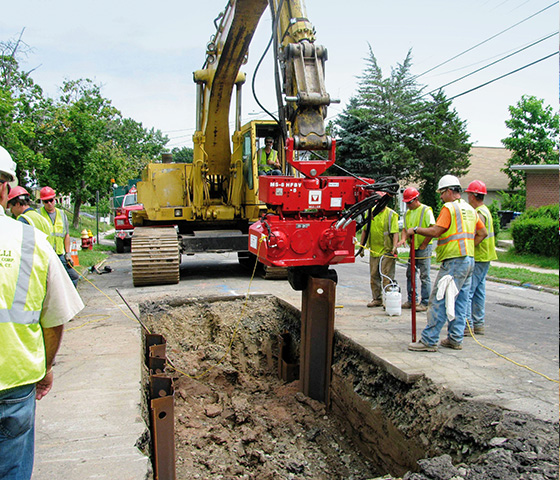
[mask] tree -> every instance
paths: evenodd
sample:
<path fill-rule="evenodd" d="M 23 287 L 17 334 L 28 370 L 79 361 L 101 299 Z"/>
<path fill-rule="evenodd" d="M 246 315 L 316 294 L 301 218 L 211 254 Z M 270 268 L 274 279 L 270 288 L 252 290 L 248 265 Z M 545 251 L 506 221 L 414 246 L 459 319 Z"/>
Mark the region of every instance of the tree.
<path fill-rule="evenodd" d="M 158 158 L 168 140 L 158 131 L 144 129 L 141 124 L 131 119 L 123 119 L 120 112 L 112 106 L 111 101 L 101 95 L 100 87 L 86 78 L 75 81 L 66 81 L 61 90 L 61 96 L 55 105 L 54 114 L 51 120 L 52 132 L 47 151 L 50 162 L 47 169 L 42 172 L 41 180 L 54 186 L 58 192 L 72 195 L 74 203 L 73 225 L 78 226 L 80 206 L 86 201 L 95 197 L 97 190 L 103 196 L 111 194 L 111 177 L 123 184 L 129 179 L 137 177 L 145 164 Z"/>
<path fill-rule="evenodd" d="M 459 175 L 466 173 L 469 165 L 468 155 L 470 148 L 465 122 L 460 119 L 442 91 L 425 100 L 422 90 L 411 73 L 412 57 L 410 50 L 402 63 L 393 68 L 389 77 L 385 78 L 370 47 L 364 72 L 360 79 L 358 91 L 338 119 L 336 132 L 340 139 L 338 158 L 342 166 L 357 174 L 377 177 L 390 175 L 396 177 L 403 185 L 413 182 L 420 186 L 424 202 L 436 208 L 438 199 L 435 191 L 438 179 L 448 173 Z"/>
<path fill-rule="evenodd" d="M 538 99 L 534 96 L 524 95 L 516 105 L 509 107 L 511 118 L 505 121 L 506 125 L 511 131 L 508 137 L 502 140 L 503 145 L 513 153 L 502 170 L 509 178 L 509 186 L 511 190 L 517 189 L 524 194 L 526 176 L 525 172 L 508 168 L 513 165 L 558 164 L 558 156 L 559 115 L 554 113 L 551 106 L 544 106 L 544 99 Z"/>
<path fill-rule="evenodd" d="M 42 89 L 34 83 L 30 76 L 30 72 L 23 72 L 20 67 L 18 59 L 29 52 L 29 48 L 22 40 L 23 31 L 18 39 L 0 43 L 0 144 L 9 151 L 17 166 L 17 174 L 20 184 L 24 185 L 35 180 L 36 174 L 36 168 L 46 168 L 48 161 L 43 154 L 46 130 L 45 120 L 48 116 L 53 104 L 44 97 Z"/>
<path fill-rule="evenodd" d="M 188 147 L 181 147 L 183 148 L 174 147 L 171 152 L 173 156 L 173 161 L 176 163 L 192 163 L 193 159 L 193 149 Z"/>

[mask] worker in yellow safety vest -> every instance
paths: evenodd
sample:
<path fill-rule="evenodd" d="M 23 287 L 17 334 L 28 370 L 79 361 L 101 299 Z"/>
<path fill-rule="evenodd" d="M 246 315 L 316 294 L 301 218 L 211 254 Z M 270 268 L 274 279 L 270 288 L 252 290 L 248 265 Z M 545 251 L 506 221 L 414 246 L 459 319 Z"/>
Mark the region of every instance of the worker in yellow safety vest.
<path fill-rule="evenodd" d="M 469 204 L 474 208 L 487 229 L 488 236 L 479 243 L 475 248 L 475 253 L 474 257 L 475 261 L 470 292 L 470 299 L 468 303 L 467 320 L 475 334 L 484 335 L 485 331 L 485 290 L 486 278 L 491 261 L 497 259 L 495 244 L 495 238 L 493 220 L 491 212 L 484 203 L 484 198 L 487 193 L 486 185 L 481 180 L 473 180 L 466 189 Z M 469 334 L 468 327 L 465 331 L 465 335 Z"/>
<path fill-rule="evenodd" d="M 31 203 L 30 196 L 26 189 L 20 186 L 12 188 L 8 197 L 8 208 L 17 220 L 32 226 L 38 229 L 52 238 L 53 227 L 52 223 L 47 220 L 38 212 L 32 208 Z"/>
<path fill-rule="evenodd" d="M 64 324 L 76 315 L 84 306 L 45 235 L 37 229 L 8 217 L 5 213 L 10 189 L 16 186 L 15 164 L 6 150 L 0 146 L 0 413 L 0 479 L 31 479 L 34 454 L 34 429 L 35 401 L 44 397 L 51 389 L 53 382 L 52 365 L 61 341 Z"/>
<path fill-rule="evenodd" d="M 462 344 L 468 306 L 474 262 L 475 247 L 487 236 L 487 230 L 474 209 L 460 197 L 462 189 L 458 178 L 452 175 L 443 175 L 438 184 L 438 191 L 444 204 L 434 225 L 430 227 L 414 227 L 407 230 L 408 235 L 419 234 L 428 237 L 437 237 L 436 259 L 441 264 L 429 302 L 427 316 L 427 325 L 422 332 L 420 341 L 409 344 L 408 349 L 412 351 L 436 352 L 440 334 L 444 325 L 449 321 L 447 337 L 440 342 L 441 346 L 458 350 L 462 349 Z"/>
<path fill-rule="evenodd" d="M 55 190 L 48 186 L 44 186 L 40 191 L 40 198 L 43 204 L 39 211 L 42 216 L 53 225 L 53 230 L 52 235 L 49 239 L 66 270 L 75 287 L 77 286 L 79 275 L 73 268 L 73 262 L 70 253 L 70 240 L 68 220 L 65 213 L 56 207 L 56 194 Z"/>
<path fill-rule="evenodd" d="M 273 147 L 274 141 L 272 137 L 265 137 L 265 147 L 258 150 L 258 163 L 259 175 L 282 175 L 281 166 L 278 160 L 278 153 Z"/>
<path fill-rule="evenodd" d="M 369 236 L 367 240 L 370 253 L 370 284 L 372 295 L 372 299 L 367 305 L 367 307 L 377 307 L 383 305 L 383 289 L 393 282 L 395 278 L 396 256 L 399 233 L 398 220 L 398 216 L 396 212 L 386 206 L 382 211 L 371 220 Z M 366 228 L 364 228 L 361 234 L 360 242 L 363 246 L 366 238 Z"/>

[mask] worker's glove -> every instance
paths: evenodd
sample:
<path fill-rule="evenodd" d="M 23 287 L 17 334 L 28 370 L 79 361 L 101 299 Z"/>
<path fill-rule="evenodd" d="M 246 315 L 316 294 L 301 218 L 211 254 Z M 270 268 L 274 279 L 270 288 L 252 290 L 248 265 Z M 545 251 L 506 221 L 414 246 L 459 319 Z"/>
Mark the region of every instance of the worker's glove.
<path fill-rule="evenodd" d="M 70 254 L 66 253 L 65 255 L 65 259 L 67 263 L 70 267 L 73 267 L 74 265 L 74 263 L 72 259 Z"/>

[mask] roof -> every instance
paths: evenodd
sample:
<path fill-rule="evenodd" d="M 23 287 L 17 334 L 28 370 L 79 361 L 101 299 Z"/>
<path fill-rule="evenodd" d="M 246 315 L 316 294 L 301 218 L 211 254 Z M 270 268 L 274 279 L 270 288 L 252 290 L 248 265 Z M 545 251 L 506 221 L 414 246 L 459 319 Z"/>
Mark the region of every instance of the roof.
<path fill-rule="evenodd" d="M 459 177 L 462 185 L 467 185 L 474 180 L 482 180 L 485 184 L 488 191 L 493 191 L 508 190 L 509 177 L 500 170 L 506 166 L 507 161 L 511 156 L 511 152 L 505 148 L 497 147 L 471 147 L 470 156 L 471 165 L 469 171 L 465 176 Z"/>
<path fill-rule="evenodd" d="M 513 170 L 529 171 L 541 173 L 545 173 L 554 172 L 560 169 L 560 164 L 540 164 L 536 165 L 513 165 L 509 167 Z"/>

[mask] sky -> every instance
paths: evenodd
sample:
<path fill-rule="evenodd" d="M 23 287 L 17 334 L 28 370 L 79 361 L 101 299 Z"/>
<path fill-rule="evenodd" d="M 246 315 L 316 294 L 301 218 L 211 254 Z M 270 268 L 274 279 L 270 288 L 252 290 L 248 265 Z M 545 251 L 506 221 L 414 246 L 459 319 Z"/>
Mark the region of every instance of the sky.
<path fill-rule="evenodd" d="M 31 48 L 20 64 L 50 97 L 56 97 L 64 81 L 87 78 L 102 86 L 102 92 L 124 116 L 142 123 L 144 127 L 159 129 L 170 138 L 168 148 L 191 146 L 195 123 L 195 87 L 191 73 L 203 66 L 206 46 L 215 29 L 213 21 L 227 4 L 227 0 L 162 0 L 158 2 L 142 0 L 98 0 L 94 3 L 63 0 L 21 0 L 17 2 L 4 2 L 0 19 L 0 41 L 16 40 L 24 29 L 22 40 Z M 316 29 L 316 43 L 325 46 L 329 53 L 326 69 L 326 88 L 331 97 L 341 99 L 341 104 L 329 106 L 328 119 L 335 119 L 355 94 L 370 46 L 385 76 L 412 51 L 412 75 L 420 75 L 418 81 L 429 92 L 552 34 L 551 38 L 443 89 L 449 98 L 461 94 L 558 51 L 558 3 L 551 0 L 346 0 L 306 0 L 307 16 Z M 559 59 L 555 56 L 455 99 L 452 105 L 466 123 L 471 142 L 476 146 L 499 147 L 509 132 L 504 122 L 509 118 L 508 106 L 517 104 L 523 95 L 534 95 L 558 111 Z M 243 99 L 243 121 L 266 117 L 252 97 L 251 82 L 256 64 L 269 39 L 271 26 L 270 15 L 265 11 L 249 49 L 249 61 L 242 69 L 248 76 Z M 256 78 L 256 89 L 260 100 L 271 112 L 276 110 L 272 60 L 270 52 Z M 427 73 L 423 73 L 482 42 L 486 43 Z M 551 8 L 527 20 L 531 16 L 553 4 Z M 485 42 L 505 29 L 509 30 Z"/>

